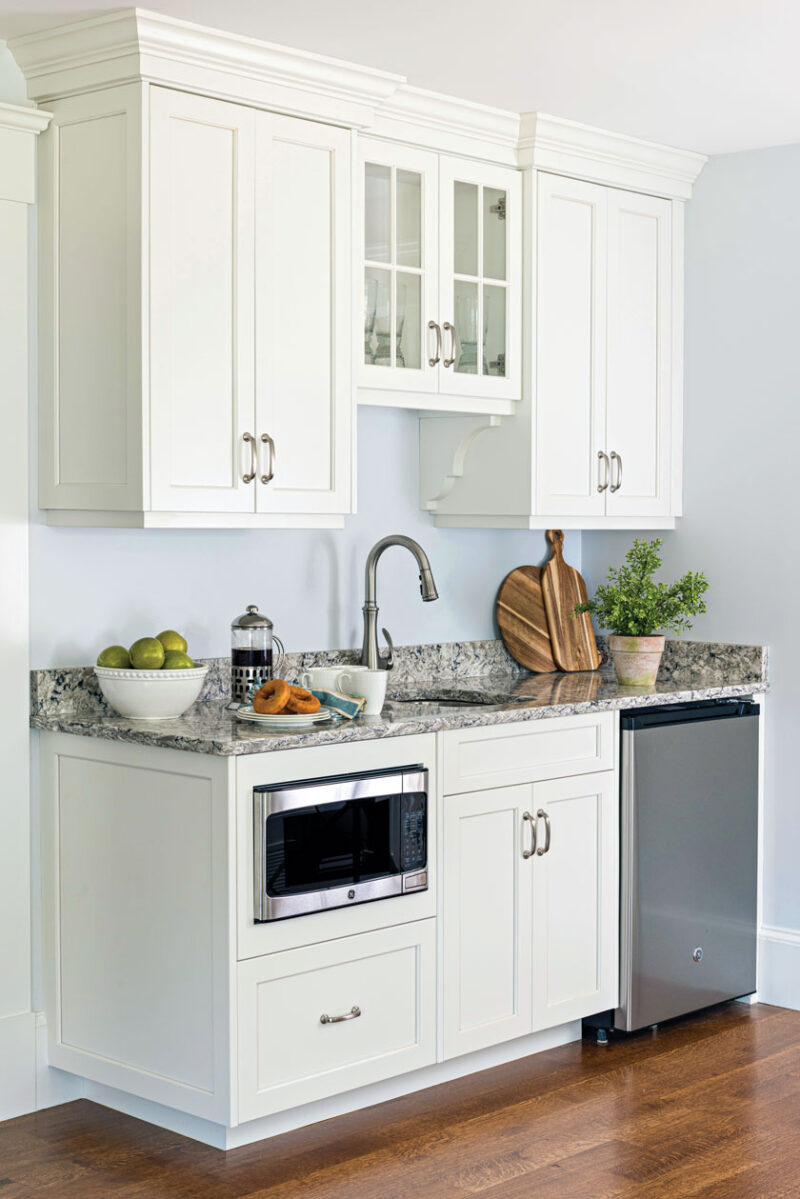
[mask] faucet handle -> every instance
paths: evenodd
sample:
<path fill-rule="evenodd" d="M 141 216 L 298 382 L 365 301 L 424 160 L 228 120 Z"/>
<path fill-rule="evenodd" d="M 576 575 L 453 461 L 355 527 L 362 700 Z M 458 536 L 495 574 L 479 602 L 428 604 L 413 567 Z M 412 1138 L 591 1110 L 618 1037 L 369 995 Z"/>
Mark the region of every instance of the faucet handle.
<path fill-rule="evenodd" d="M 387 629 L 384 627 L 382 631 L 383 636 L 388 646 L 388 653 L 384 655 L 379 653 L 379 667 L 388 670 L 393 669 L 393 656 L 394 648 L 392 639 Z"/>

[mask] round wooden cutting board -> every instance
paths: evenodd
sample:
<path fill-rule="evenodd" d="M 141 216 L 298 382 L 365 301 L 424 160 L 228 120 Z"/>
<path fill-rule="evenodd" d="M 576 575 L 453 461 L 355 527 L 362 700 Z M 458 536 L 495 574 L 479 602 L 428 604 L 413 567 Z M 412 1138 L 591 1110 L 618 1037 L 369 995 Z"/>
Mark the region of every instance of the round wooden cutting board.
<path fill-rule="evenodd" d="M 521 566 L 510 572 L 501 585 L 496 602 L 496 616 L 502 639 L 510 655 L 521 665 L 531 671 L 543 673 L 556 671 L 557 667 L 553 658 L 541 585 L 541 569 L 535 566 Z"/>

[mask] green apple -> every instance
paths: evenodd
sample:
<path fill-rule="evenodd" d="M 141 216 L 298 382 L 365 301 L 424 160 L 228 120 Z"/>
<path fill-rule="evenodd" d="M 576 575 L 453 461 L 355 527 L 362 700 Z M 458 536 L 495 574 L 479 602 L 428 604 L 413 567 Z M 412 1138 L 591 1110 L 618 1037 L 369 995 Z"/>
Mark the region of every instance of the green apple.
<path fill-rule="evenodd" d="M 150 637 L 138 639 L 130 648 L 130 658 L 132 666 L 139 670 L 159 670 L 163 665 L 165 657 L 164 647 L 158 639 Z"/>
<path fill-rule="evenodd" d="M 129 651 L 124 647 L 120 645 L 113 645 L 104 649 L 99 655 L 97 659 L 97 665 L 102 667 L 122 669 L 131 669 L 131 661 Z"/>

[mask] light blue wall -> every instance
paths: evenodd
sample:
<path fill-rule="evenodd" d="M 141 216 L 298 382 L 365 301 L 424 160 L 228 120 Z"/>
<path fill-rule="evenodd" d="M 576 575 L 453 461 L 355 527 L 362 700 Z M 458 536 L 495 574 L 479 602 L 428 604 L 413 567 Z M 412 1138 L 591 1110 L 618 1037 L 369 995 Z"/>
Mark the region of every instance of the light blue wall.
<path fill-rule="evenodd" d="M 713 158 L 703 170 L 687 210 L 685 418 L 685 515 L 674 532 L 665 534 L 665 568 L 673 576 L 689 568 L 705 570 L 710 582 L 707 615 L 696 622 L 691 637 L 770 644 L 773 691 L 768 700 L 764 880 L 764 923 L 800 931 L 800 774 L 795 756 L 800 728 L 800 638 L 797 633 L 800 568 L 796 531 L 800 497 L 800 145 Z M 589 533 L 583 536 L 583 567 L 590 589 L 602 579 L 609 563 L 619 563 L 634 535 Z M 800 978 L 794 996 L 800 1007 Z"/>
<path fill-rule="evenodd" d="M 387 533 L 401 532 L 417 539 L 429 555 L 440 595 L 439 601 L 425 604 L 420 600 L 415 562 L 407 552 L 393 547 L 381 559 L 378 578 L 380 617 L 398 644 L 492 637 L 495 594 L 504 575 L 516 565 L 540 562 L 546 555 L 543 533 L 434 529 L 432 519 L 418 507 L 418 422 L 414 413 L 397 410 L 359 409 L 358 512 L 341 531 L 168 531 L 63 529 L 46 527 L 33 501 L 31 535 L 31 595 L 32 663 L 34 667 L 87 663 L 108 642 L 126 643 L 167 626 L 184 630 L 196 656 L 228 653 L 231 620 L 253 602 L 269 615 L 288 649 L 347 647 L 360 645 L 364 563 L 370 546 Z M 572 534 L 568 556 L 577 566 L 580 561 L 580 534 Z"/>

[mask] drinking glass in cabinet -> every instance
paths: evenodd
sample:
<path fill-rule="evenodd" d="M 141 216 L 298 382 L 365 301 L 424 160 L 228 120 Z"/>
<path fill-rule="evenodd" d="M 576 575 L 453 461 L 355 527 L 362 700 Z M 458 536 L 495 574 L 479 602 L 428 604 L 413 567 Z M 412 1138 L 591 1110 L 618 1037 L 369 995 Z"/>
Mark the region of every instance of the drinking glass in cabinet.
<path fill-rule="evenodd" d="M 365 344 L 365 360 L 373 364 L 381 366 L 391 365 L 391 303 L 392 273 L 388 270 L 369 267 L 365 273 L 365 305 L 364 322 Z"/>
<path fill-rule="evenodd" d="M 378 282 L 376 278 L 365 277 L 364 294 L 364 360 L 368 363 L 375 363 L 375 328 L 377 309 Z"/>
<path fill-rule="evenodd" d="M 455 324 L 457 343 L 455 370 L 460 373 L 478 374 L 479 308 L 478 283 L 456 279 L 454 287 Z"/>

